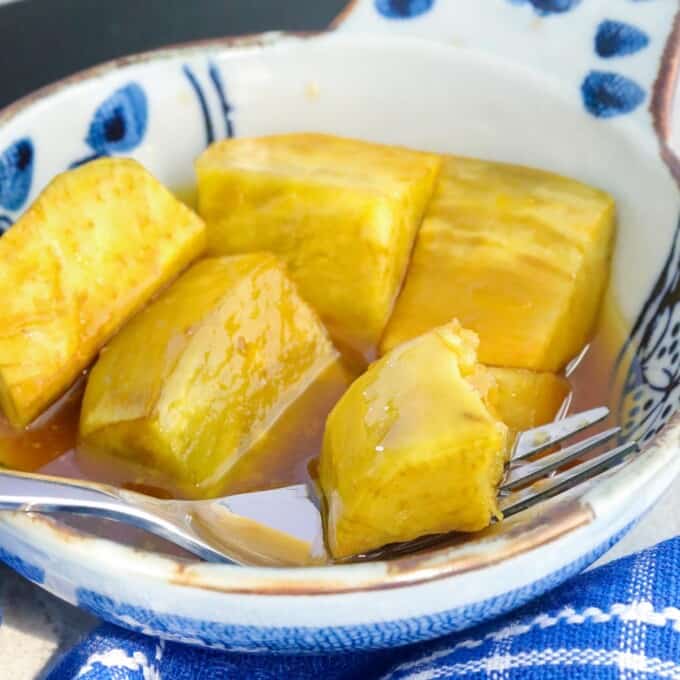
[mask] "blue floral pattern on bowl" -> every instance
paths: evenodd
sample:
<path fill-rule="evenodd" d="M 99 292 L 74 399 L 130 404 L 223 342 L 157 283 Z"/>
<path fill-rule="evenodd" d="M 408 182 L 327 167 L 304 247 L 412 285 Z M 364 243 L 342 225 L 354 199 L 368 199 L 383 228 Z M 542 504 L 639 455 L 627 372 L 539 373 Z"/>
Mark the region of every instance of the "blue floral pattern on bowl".
<path fill-rule="evenodd" d="M 508 0 L 513 4 L 521 5 L 530 4 L 536 13 L 542 16 L 548 16 L 554 14 L 559 14 L 571 11 L 580 4 L 581 0 Z"/>
<path fill-rule="evenodd" d="M 204 85 L 196 74 L 195 70 L 188 65 L 183 65 L 183 71 L 198 101 L 202 114 L 205 131 L 206 147 L 219 138 L 219 127 L 218 122 L 214 120 L 208 101 L 210 91 L 217 98 L 222 118 L 222 137 L 233 137 L 235 133 L 232 117 L 233 108 L 227 98 L 226 89 L 218 67 L 210 60 L 207 64 L 208 84 Z"/>
<path fill-rule="evenodd" d="M 625 381 L 619 407 L 618 419 L 622 426 L 621 440 L 635 438 L 644 443 L 660 432 L 672 414 L 680 408 L 680 226 L 679 222 L 667 260 L 635 323 L 619 357 L 620 368 L 625 368 Z"/>
<path fill-rule="evenodd" d="M 598 118 L 609 118 L 632 112 L 645 100 L 645 91 L 631 79 L 616 73 L 592 70 L 584 79 L 581 88 L 583 103 L 587 111 Z"/>
<path fill-rule="evenodd" d="M 77 166 L 100 157 L 129 153 L 137 148 L 142 142 L 146 133 L 148 120 L 148 107 L 147 96 L 139 84 L 132 82 L 112 93 L 96 110 L 84 140 L 93 152 L 74 162 L 71 166 Z"/>
<path fill-rule="evenodd" d="M 622 57 L 631 55 L 643 49 L 649 45 L 649 36 L 642 30 L 628 23 L 606 19 L 598 25 L 595 40 L 595 50 L 598 56 L 604 58 Z"/>
<path fill-rule="evenodd" d="M 30 193 L 33 177 L 35 151 L 31 139 L 27 137 L 16 141 L 0 155 L 0 209 L 12 212 L 17 212 L 23 208 Z M 12 218 L 7 214 L 0 213 L 0 233 L 12 225 Z"/>
<path fill-rule="evenodd" d="M 426 13 L 432 8 L 435 0 L 375 0 L 375 5 L 378 12 L 388 19 L 396 19 L 413 18 Z"/>

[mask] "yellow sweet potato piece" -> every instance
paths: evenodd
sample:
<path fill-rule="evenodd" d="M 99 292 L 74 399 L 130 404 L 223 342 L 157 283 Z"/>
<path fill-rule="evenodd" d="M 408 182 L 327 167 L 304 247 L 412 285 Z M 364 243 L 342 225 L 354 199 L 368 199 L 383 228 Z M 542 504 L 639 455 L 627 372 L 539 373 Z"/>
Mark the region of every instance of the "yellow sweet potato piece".
<path fill-rule="evenodd" d="M 224 254 L 269 250 L 283 258 L 302 295 L 313 305 L 341 347 L 371 357 L 385 327 L 404 275 L 415 236 L 441 162 L 437 156 L 404 149 L 318 134 L 291 134 L 249 139 L 245 138 L 224 140 L 213 145 L 197 160 L 198 190 L 198 209 L 208 225 L 209 253 Z"/>
<path fill-rule="evenodd" d="M 422 535 L 456 530 L 471 531 L 482 529 L 498 514 L 496 490 L 502 476 L 507 444 L 507 428 L 494 414 L 489 398 L 494 379 L 476 361 L 476 336 L 453 322 L 399 346 L 374 364 L 356 380 L 334 408 L 327 421 L 320 464 L 320 482 L 327 504 L 327 541 L 334 557 L 339 558 L 369 551 L 390 543 L 410 540 Z"/>
<path fill-rule="evenodd" d="M 591 332 L 608 275 L 614 224 L 614 201 L 609 195 L 584 184 L 539 170 L 463 158 L 447 157 L 433 198 L 419 233 L 406 281 L 381 344 L 382 352 L 454 317 L 480 335 L 479 361 L 491 365 L 558 371 L 584 346 Z"/>
<path fill-rule="evenodd" d="M 489 371 L 495 380 L 496 386 L 494 405 L 500 418 L 509 427 L 511 443 L 519 432 L 552 422 L 571 390 L 569 382 L 562 376 L 546 372 L 536 372 L 524 369 L 513 369 L 489 367 Z"/>
<path fill-rule="evenodd" d="M 201 219 L 181 203 L 138 163 L 124 159 L 101 159 L 57 176 L 13 227 L 0 240 L 0 405 L 13 426 L 23 426 L 33 420 L 69 387 L 84 368 L 90 364 L 101 346 L 158 291 L 205 249 L 205 228 Z"/>
<path fill-rule="evenodd" d="M 79 432 L 88 456 L 114 456 L 122 465 L 127 460 L 138 467 L 139 482 L 196 497 L 219 494 L 236 464 L 256 445 L 293 401 L 338 357 L 314 311 L 302 300 L 286 275 L 284 265 L 270 253 L 206 259 L 194 265 L 120 332 L 102 352 L 90 375 L 86 386 Z"/>

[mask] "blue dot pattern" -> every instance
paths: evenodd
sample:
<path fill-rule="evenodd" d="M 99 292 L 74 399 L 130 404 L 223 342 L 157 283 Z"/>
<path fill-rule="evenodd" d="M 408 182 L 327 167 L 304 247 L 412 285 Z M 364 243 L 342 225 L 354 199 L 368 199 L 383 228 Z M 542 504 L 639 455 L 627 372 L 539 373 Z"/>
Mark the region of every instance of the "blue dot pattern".
<path fill-rule="evenodd" d="M 96 110 L 92 118 L 85 140 L 92 153 L 73 162 L 70 167 L 76 167 L 98 158 L 122 153 L 126 154 L 134 150 L 142 143 L 148 126 L 148 102 L 145 92 L 139 84 L 131 82 L 111 94 Z"/>
<path fill-rule="evenodd" d="M 0 207 L 10 211 L 16 211 L 22 208 L 28 197 L 32 183 L 34 164 L 34 146 L 29 138 L 24 138 L 15 142 L 0 155 Z"/>
<path fill-rule="evenodd" d="M 587 112 L 599 118 L 610 118 L 630 113 L 636 109 L 645 99 L 645 90 L 632 79 L 617 73 L 593 70 L 584 77 L 581 86 L 581 95 L 584 106 Z M 611 19 L 605 19 L 597 27 L 594 38 L 594 52 L 598 58 L 607 59 L 632 55 L 649 46 L 650 38 L 645 32 L 631 24 Z M 512 5 L 530 5 L 539 16 L 559 15 L 573 10 L 580 4 L 580 0 L 508 0 Z"/>
<path fill-rule="evenodd" d="M 103 156 L 130 152 L 140 144 L 144 137 L 147 128 L 148 116 L 148 107 L 146 95 L 141 87 L 135 83 L 130 83 L 111 94 L 95 111 L 86 138 L 86 142 L 97 155 Z"/>
<path fill-rule="evenodd" d="M 595 50 L 598 56 L 605 58 L 627 56 L 635 53 L 646 47 L 649 43 L 649 38 L 646 33 L 631 24 L 610 20 L 605 20 L 600 23 L 597 29 L 595 39 Z"/>
<path fill-rule="evenodd" d="M 530 4 L 538 15 L 545 16 L 556 14 L 561 14 L 572 10 L 580 4 L 581 0 L 508 0 L 513 4 L 521 5 L 526 4 Z"/>
<path fill-rule="evenodd" d="M 375 6 L 377 11 L 386 18 L 391 19 L 410 19 L 424 14 L 430 10 L 434 4 L 434 0 L 375 0 Z"/>
<path fill-rule="evenodd" d="M 595 70 L 588 73 L 583 82 L 581 88 L 582 101 L 587 111 L 598 118 L 610 118 L 634 111 L 645 100 L 645 92 L 636 82 L 625 76 L 615 73 Z"/>

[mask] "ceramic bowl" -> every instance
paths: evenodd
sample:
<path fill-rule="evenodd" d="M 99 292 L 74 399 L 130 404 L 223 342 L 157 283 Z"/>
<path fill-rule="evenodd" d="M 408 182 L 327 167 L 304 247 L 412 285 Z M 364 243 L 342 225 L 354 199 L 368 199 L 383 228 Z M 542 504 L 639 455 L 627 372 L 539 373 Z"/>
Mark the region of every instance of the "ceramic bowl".
<path fill-rule="evenodd" d="M 332 34 L 302 37 L 270 35 L 241 40 L 197 44 L 124 59 L 80 74 L 31 96 L 0 113 L 0 221 L 7 228 L 54 174 L 96 156 L 130 155 L 141 161 L 169 186 L 182 187 L 192 183 L 192 161 L 207 144 L 220 137 L 300 130 L 316 130 L 548 168 L 603 187 L 617 197 L 620 221 L 611 283 L 623 320 L 628 360 L 619 363 L 616 402 L 625 433 L 643 441 L 643 452 L 605 480 L 552 503 L 541 512 L 521 515 L 474 540 L 391 561 L 299 569 L 248 568 L 191 562 L 91 536 L 44 517 L 4 513 L 0 519 L 0 558 L 26 577 L 60 597 L 122 626 L 172 639 L 212 647 L 246 651 L 313 652 L 379 648 L 410 643 L 464 628 L 517 606 L 575 574 L 602 554 L 650 508 L 680 471 L 678 406 L 680 321 L 677 160 L 672 149 L 672 91 L 678 63 L 678 30 L 672 31 L 672 3 L 622 3 L 616 18 L 603 14 L 604 3 L 494 1 L 457 4 L 426 1 L 399 2 L 355 2 Z M 381 32 L 416 34 L 412 36 L 374 35 Z M 604 21 L 625 23 L 627 30 Z"/>

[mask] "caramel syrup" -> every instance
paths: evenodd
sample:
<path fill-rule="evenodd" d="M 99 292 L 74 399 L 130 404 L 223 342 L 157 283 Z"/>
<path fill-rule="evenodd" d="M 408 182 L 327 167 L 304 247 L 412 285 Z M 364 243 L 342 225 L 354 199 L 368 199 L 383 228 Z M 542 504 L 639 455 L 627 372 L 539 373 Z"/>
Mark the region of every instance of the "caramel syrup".
<path fill-rule="evenodd" d="M 279 420 L 270 431 L 238 465 L 224 494 L 266 489 L 310 480 L 314 469 L 314 460 L 320 453 L 326 416 L 356 375 L 356 371 L 343 363 L 326 372 Z M 77 455 L 77 435 L 79 414 L 85 380 L 84 376 L 52 407 L 25 430 L 14 430 L 4 419 L 0 419 L 0 465 L 24 471 L 42 471 L 52 474 L 111 483 L 166 498 L 173 495 L 172 491 L 136 476 L 115 461 L 100 466 Z M 594 338 L 580 361 L 567 375 L 573 390 L 567 411 L 574 412 L 602 405 L 609 405 L 614 414 L 604 426 L 611 426 L 616 413 L 612 401 L 611 377 L 617 352 L 624 338 L 624 328 L 612 303 L 605 302 Z"/>

